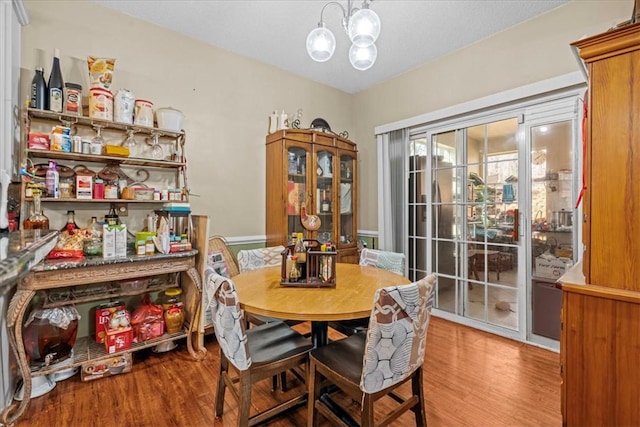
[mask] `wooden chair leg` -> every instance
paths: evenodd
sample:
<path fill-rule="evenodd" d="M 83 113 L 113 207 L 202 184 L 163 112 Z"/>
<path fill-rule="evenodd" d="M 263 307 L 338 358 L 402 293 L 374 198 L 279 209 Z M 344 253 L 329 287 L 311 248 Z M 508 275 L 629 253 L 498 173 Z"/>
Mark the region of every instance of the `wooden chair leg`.
<path fill-rule="evenodd" d="M 280 372 L 280 387 L 282 392 L 286 392 L 287 390 L 287 385 L 286 372 L 282 372 L 281 374 Z"/>
<path fill-rule="evenodd" d="M 365 394 L 363 404 L 361 410 L 361 427 L 374 427 L 374 403 L 372 395 L 368 394 Z"/>
<path fill-rule="evenodd" d="M 250 409 L 251 401 L 251 377 L 248 370 L 240 371 L 239 378 L 239 394 L 240 398 L 238 415 L 237 422 L 238 427 L 247 427 L 249 424 Z"/>
<path fill-rule="evenodd" d="M 413 395 L 418 397 L 418 403 L 411 409 L 414 413 L 417 427 L 427 427 L 427 422 L 425 408 L 425 404 L 423 388 L 423 372 L 421 367 L 415 373 L 412 378 L 412 389 Z"/>
<path fill-rule="evenodd" d="M 320 388 L 321 376 L 317 372 L 315 363 L 312 359 L 308 369 L 307 383 L 308 391 L 308 401 L 307 408 L 308 412 L 307 417 L 307 427 L 318 427 L 319 423 L 318 414 L 315 407 L 315 403 L 320 397 Z"/>
<path fill-rule="evenodd" d="M 226 358 L 223 354 L 220 354 L 220 366 L 219 370 L 217 390 L 215 411 L 215 415 L 217 418 L 223 416 L 224 405 L 224 401 L 226 386 L 224 379 L 224 375 L 228 374 L 228 362 Z"/>

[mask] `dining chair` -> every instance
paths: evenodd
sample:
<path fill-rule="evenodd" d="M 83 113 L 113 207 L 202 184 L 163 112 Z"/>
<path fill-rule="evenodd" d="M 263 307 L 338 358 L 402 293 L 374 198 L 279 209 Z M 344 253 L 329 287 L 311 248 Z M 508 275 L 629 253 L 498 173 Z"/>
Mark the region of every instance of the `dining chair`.
<path fill-rule="evenodd" d="M 237 260 L 230 249 L 226 240 L 223 236 L 215 235 L 208 238 L 208 260 L 207 264 L 214 266 L 214 269 L 220 274 L 227 277 L 232 277 L 236 275 L 240 272 Z"/>
<path fill-rule="evenodd" d="M 405 254 L 401 253 L 364 248 L 360 252 L 359 265 L 370 266 L 387 270 L 401 275 L 405 275 L 405 268 L 406 258 Z M 369 322 L 369 318 L 355 319 L 329 322 L 330 327 L 344 335 L 349 336 L 367 329 Z"/>
<path fill-rule="evenodd" d="M 307 399 L 306 386 L 304 391 L 263 411 L 251 414 L 251 392 L 254 384 L 265 379 L 274 377 L 287 370 L 302 367 L 308 374 L 308 353 L 313 347 L 311 341 L 292 329 L 283 322 L 272 322 L 246 330 L 242 311 L 240 307 L 236 290 L 232 280 L 216 273 L 212 267 L 206 267 L 203 292 L 208 294 L 210 303 L 207 309 L 211 310 L 215 333 L 220 349 L 220 364 L 215 407 L 216 418 L 223 416 L 226 389 L 231 388 L 231 394 L 238 406 L 237 426 L 244 427 L 262 423 L 303 402 Z"/>
<path fill-rule="evenodd" d="M 270 266 L 281 265 L 282 261 L 282 254 L 285 249 L 285 247 L 281 245 L 277 246 L 274 246 L 262 248 L 243 250 L 238 251 L 237 256 L 239 271 L 242 272 L 250 271 Z"/>
<path fill-rule="evenodd" d="M 240 273 L 251 271 L 272 266 L 282 265 L 282 254 L 286 248 L 283 245 L 269 247 L 245 250 L 239 250 L 237 254 L 238 265 Z M 282 321 L 282 319 L 279 319 L 267 316 L 248 313 L 245 313 L 245 318 L 247 322 L 247 327 L 254 325 L 260 325 L 273 322 Z M 284 392 L 287 391 L 287 385 L 286 374 L 284 371 L 279 377 L 281 390 Z M 287 325 L 292 326 L 301 323 L 301 321 L 288 320 L 284 320 Z M 278 379 L 274 379 L 274 387 L 276 387 Z M 292 371 L 298 376 L 297 371 Z"/>
<path fill-rule="evenodd" d="M 415 426 L 427 426 L 423 388 L 423 364 L 425 356 L 427 332 L 430 319 L 436 280 L 434 275 L 430 275 L 414 283 L 383 288 L 375 292 L 368 330 L 312 350 L 310 354 L 308 421 L 307 426 L 318 426 L 320 413 L 333 425 L 357 425 L 348 412 L 324 392 L 333 384 L 356 402 L 360 402 L 360 425 L 366 427 L 387 425 L 409 410 L 415 414 Z M 376 423 L 374 409 L 375 403 L 386 395 L 398 403 L 393 410 Z M 411 397 L 402 397 L 396 389 L 411 380 Z"/>

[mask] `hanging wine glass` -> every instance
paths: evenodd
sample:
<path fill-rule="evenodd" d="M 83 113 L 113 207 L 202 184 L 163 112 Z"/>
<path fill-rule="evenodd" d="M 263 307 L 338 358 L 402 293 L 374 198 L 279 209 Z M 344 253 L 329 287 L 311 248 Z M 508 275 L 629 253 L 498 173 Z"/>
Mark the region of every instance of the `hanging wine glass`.
<path fill-rule="evenodd" d="M 104 147 L 105 143 L 104 139 L 101 134 L 101 126 L 94 125 L 95 130 L 96 134 L 91 141 L 90 153 L 94 155 L 102 155 L 104 151 Z"/>
<path fill-rule="evenodd" d="M 126 135 L 127 135 L 125 139 L 122 144 L 122 146 L 129 149 L 130 157 L 136 157 L 135 153 L 138 144 L 134 136 L 135 132 L 134 130 L 130 129 L 128 129 Z"/>
<path fill-rule="evenodd" d="M 152 135 L 152 142 L 150 150 L 150 157 L 153 159 L 160 160 L 164 159 L 164 151 L 162 147 L 159 143 L 159 134 L 155 133 L 153 134 Z"/>

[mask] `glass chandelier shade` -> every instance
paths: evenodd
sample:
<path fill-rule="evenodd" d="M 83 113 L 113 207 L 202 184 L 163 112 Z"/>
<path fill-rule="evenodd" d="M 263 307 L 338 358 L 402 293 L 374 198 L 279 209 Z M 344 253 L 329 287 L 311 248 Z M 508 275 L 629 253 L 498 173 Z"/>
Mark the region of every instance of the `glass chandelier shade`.
<path fill-rule="evenodd" d="M 377 39 L 380 33 L 380 20 L 377 14 L 373 11 L 367 8 L 363 8 L 354 13 L 349 20 L 347 30 L 349 37 L 353 44 L 359 47 L 366 47 L 374 43 Z"/>
<path fill-rule="evenodd" d="M 375 44 L 371 44 L 365 47 L 359 47 L 354 44 L 350 47 L 349 54 L 349 59 L 353 67 L 358 70 L 363 71 L 368 69 L 372 67 L 376 60 L 377 56 L 377 49 Z"/>
<path fill-rule="evenodd" d="M 309 56 L 315 61 L 320 62 L 324 62 L 330 59 L 335 51 L 336 45 L 335 37 L 331 31 L 324 27 L 324 23 L 321 22 L 318 27 L 311 31 L 307 37 L 306 46 Z"/>

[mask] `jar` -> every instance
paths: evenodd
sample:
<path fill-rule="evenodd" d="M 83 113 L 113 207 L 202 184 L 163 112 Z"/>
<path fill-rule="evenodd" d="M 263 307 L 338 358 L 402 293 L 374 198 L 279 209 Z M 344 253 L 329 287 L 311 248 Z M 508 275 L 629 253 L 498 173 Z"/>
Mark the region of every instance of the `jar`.
<path fill-rule="evenodd" d="M 182 301 L 182 290 L 179 288 L 169 288 L 164 293 L 162 300 L 162 304 L 164 311 L 164 316 L 167 333 L 171 334 L 179 332 L 182 330 L 182 326 L 184 322 L 184 304 Z"/>
<path fill-rule="evenodd" d="M 64 101 L 64 112 L 67 114 L 82 115 L 82 87 L 80 84 L 72 83 L 65 83 Z"/>
<path fill-rule="evenodd" d="M 153 116 L 153 103 L 146 100 L 139 99 L 135 100 L 134 113 L 134 124 L 136 125 L 147 126 L 152 127 L 154 123 Z"/>
<path fill-rule="evenodd" d="M 59 188 L 60 198 L 76 198 L 75 187 L 76 179 L 75 174 L 67 177 L 60 177 Z"/>
<path fill-rule="evenodd" d="M 93 186 L 93 199 L 104 199 L 105 197 L 105 189 L 104 182 L 101 178 L 96 178 L 94 183 Z"/>
<path fill-rule="evenodd" d="M 145 248 L 145 255 L 150 256 L 154 255 L 155 253 L 155 246 L 154 242 L 153 237 L 149 236 L 146 241 Z"/>
<path fill-rule="evenodd" d="M 118 197 L 118 186 L 112 183 L 108 183 L 106 184 L 105 185 L 105 189 L 104 198 L 107 199 L 117 199 Z"/>
<path fill-rule="evenodd" d="M 136 246 L 136 253 L 138 256 L 142 256 L 146 255 L 146 244 L 145 240 L 138 240 Z"/>
<path fill-rule="evenodd" d="M 89 117 L 91 118 L 107 120 L 113 120 L 113 95 L 109 90 L 98 88 L 91 88 L 89 91 Z"/>

